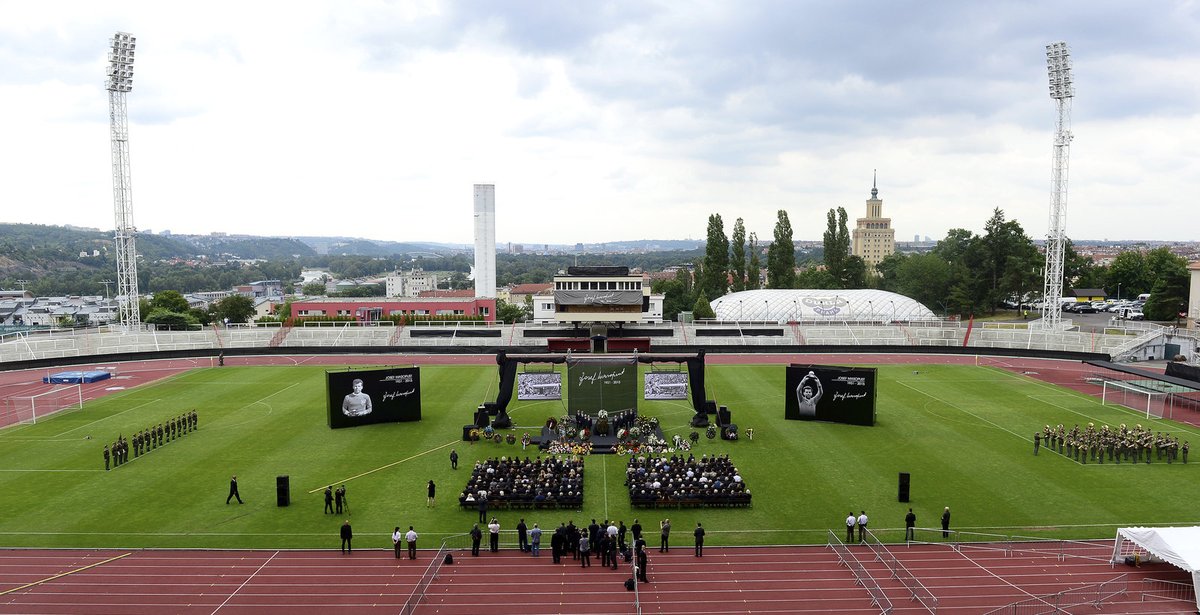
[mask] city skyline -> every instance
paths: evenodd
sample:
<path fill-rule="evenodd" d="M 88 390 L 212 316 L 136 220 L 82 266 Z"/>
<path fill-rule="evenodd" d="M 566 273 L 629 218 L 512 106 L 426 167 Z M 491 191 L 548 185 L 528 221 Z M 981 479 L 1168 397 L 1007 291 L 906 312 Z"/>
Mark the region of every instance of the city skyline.
<path fill-rule="evenodd" d="M 1054 108 L 1047 91 L 1044 45 L 1062 39 L 1072 47 L 1076 88 L 1066 229 L 1068 238 L 1185 241 L 1200 238 L 1200 221 L 1187 214 L 1190 184 L 1200 168 L 1189 134 L 1200 134 L 1200 93 L 1195 80 L 1200 7 L 1190 2 L 1158 2 L 1152 10 L 1117 2 L 1056 2 L 1036 4 L 750 2 L 678 7 L 637 2 L 567 5 L 465 3 L 208 3 L 196 13 L 148 2 L 7 4 L 0 27 L 0 89 L 10 107 L 9 146 L 0 157 L 6 176 L 6 221 L 112 228 L 111 175 L 104 76 L 106 40 L 119 30 L 139 37 L 133 89 L 128 95 L 134 222 L 142 229 L 282 236 L 344 236 L 386 240 L 472 244 L 471 186 L 491 182 L 503 196 L 496 208 L 497 240 L 528 245 L 590 243 L 638 238 L 703 239 L 707 214 L 721 213 L 728 233 L 739 216 L 764 244 L 770 240 L 776 209 L 786 209 L 798 240 L 820 239 L 828 209 L 843 206 L 854 217 L 869 196 L 873 169 L 897 237 L 943 237 L 951 227 L 979 231 L 996 206 L 1035 239 L 1044 239 L 1048 216 Z"/>

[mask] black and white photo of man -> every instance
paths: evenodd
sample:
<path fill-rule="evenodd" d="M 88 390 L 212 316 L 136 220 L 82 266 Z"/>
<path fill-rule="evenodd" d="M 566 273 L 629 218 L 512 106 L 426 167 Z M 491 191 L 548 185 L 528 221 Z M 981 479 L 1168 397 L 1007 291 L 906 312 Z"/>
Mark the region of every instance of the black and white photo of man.
<path fill-rule="evenodd" d="M 353 391 L 344 398 L 342 406 L 342 410 L 344 415 L 352 417 L 359 417 L 367 415 L 371 413 L 373 408 L 371 398 L 367 394 L 363 393 L 363 381 L 360 379 L 354 379 L 352 383 Z"/>
<path fill-rule="evenodd" d="M 796 390 L 796 395 L 798 403 L 799 415 L 803 417 L 815 417 L 816 413 L 817 405 L 823 395 L 823 387 L 820 380 L 813 371 L 809 371 L 801 380 Z"/>

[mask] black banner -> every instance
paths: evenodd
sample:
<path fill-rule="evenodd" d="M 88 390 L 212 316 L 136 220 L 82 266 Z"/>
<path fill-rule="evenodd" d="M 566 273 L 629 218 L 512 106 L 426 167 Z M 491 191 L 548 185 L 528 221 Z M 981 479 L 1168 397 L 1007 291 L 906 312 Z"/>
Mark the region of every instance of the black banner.
<path fill-rule="evenodd" d="M 581 412 L 591 414 L 600 410 L 617 411 L 637 408 L 637 396 L 636 387 L 638 380 L 637 362 L 633 357 L 621 358 L 605 358 L 573 358 L 568 360 L 568 409 L 570 413 Z"/>
<path fill-rule="evenodd" d="M 327 372 L 328 423 L 331 428 L 351 427 L 377 423 L 419 421 L 421 417 L 421 401 L 419 367 L 393 367 L 380 369 Z"/>
<path fill-rule="evenodd" d="M 1200 367 L 1189 365 L 1182 363 L 1171 361 L 1166 366 L 1165 375 L 1188 380 L 1196 382 L 1200 382 Z"/>
<path fill-rule="evenodd" d="M 791 420 L 814 420 L 870 426 L 875 423 L 876 373 L 875 368 L 867 368 L 793 364 L 786 367 L 785 408 L 785 418 Z"/>

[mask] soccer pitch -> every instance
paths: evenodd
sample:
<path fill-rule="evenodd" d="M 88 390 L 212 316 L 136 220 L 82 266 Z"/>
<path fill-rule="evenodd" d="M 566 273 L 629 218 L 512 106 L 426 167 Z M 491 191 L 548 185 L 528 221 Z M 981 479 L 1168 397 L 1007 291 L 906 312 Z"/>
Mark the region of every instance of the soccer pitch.
<path fill-rule="evenodd" d="M 479 513 L 458 508 L 457 498 L 476 458 L 536 454 L 517 445 L 461 442 L 461 429 L 481 401 L 495 398 L 497 378 L 495 366 L 422 366 L 423 421 L 329 430 L 326 419 L 324 366 L 201 368 L 87 403 L 84 408 L 0 432 L 0 547 L 335 548 L 342 519 L 351 519 L 359 547 L 389 547 L 392 527 L 414 525 L 426 541 L 468 531 Z M 742 431 L 754 428 L 754 441 L 699 440 L 692 454 L 730 454 L 754 496 L 752 508 L 632 510 L 624 484 L 624 457 L 597 454 L 586 459 L 584 510 L 495 511 L 504 529 L 513 529 L 520 517 L 547 528 L 569 520 L 586 524 L 592 519 L 639 520 L 652 534 L 661 518 L 669 517 L 681 543 L 690 544 L 690 528 L 703 521 L 712 545 L 824 542 L 827 528 L 840 533 L 846 513 L 867 510 L 873 529 L 900 527 L 910 505 L 922 527 L 935 527 L 944 505 L 952 507 L 953 529 L 1047 537 L 1111 537 L 1116 525 L 1195 524 L 1196 464 L 1080 464 L 1044 449 L 1034 457 L 1031 436 L 1045 424 L 1139 424 L 1200 442 L 1197 428 L 1144 417 L 1077 393 L 995 368 L 935 365 L 879 366 L 877 425 L 870 427 L 783 420 L 784 365 L 714 366 L 707 368 L 708 397 L 728 406 Z M 106 473 L 101 451 L 104 444 L 192 409 L 199 413 L 199 430 Z M 563 401 L 514 402 L 510 408 L 518 436 L 565 412 Z M 691 406 L 687 402 L 640 402 L 639 411 L 660 418 L 666 436 L 690 433 Z M 336 517 L 322 513 L 324 486 L 346 484 L 350 514 Z M 276 507 L 275 476 L 290 475 L 292 506 Z M 912 501 L 897 502 L 897 473 L 912 474 Z M 225 504 L 229 477 L 236 473 L 245 504 Z M 438 484 L 437 506 L 425 506 L 426 481 Z M 460 469 L 452 471 L 447 457 L 453 448 L 460 456 Z"/>

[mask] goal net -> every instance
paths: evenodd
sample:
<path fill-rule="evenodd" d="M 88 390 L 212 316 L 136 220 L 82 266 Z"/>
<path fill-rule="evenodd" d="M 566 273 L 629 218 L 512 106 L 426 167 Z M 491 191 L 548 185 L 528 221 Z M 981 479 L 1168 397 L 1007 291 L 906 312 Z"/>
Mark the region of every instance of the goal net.
<path fill-rule="evenodd" d="M 82 408 L 82 385 L 57 385 L 52 389 L 39 394 L 23 396 L 12 396 L 3 398 L 0 408 L 0 427 L 18 424 L 35 424 L 39 418 L 43 418 L 51 414 L 62 410 Z"/>
<path fill-rule="evenodd" d="M 1139 412 L 1144 412 L 1147 418 L 1163 418 L 1166 413 L 1168 397 L 1167 393 L 1142 386 L 1128 381 L 1108 380 L 1103 382 L 1102 405 L 1121 405 Z"/>

